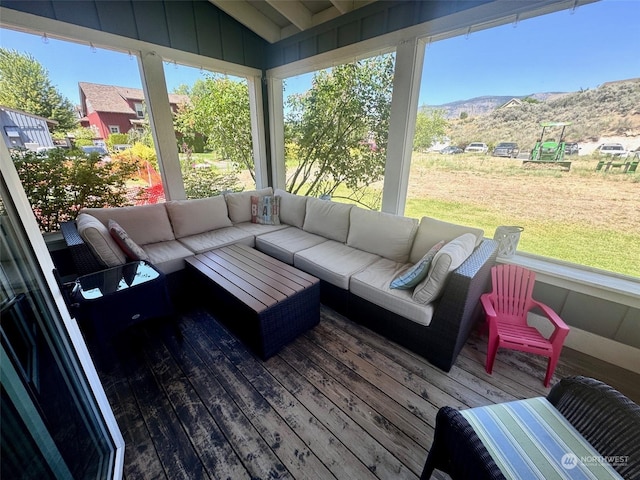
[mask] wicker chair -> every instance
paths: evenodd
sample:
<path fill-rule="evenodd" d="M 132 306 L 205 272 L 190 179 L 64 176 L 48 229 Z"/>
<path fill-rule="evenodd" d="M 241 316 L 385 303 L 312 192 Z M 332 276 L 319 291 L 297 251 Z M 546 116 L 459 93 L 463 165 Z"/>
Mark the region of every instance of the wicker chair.
<path fill-rule="evenodd" d="M 640 407 L 628 398 L 606 384 L 591 378 L 577 376 L 564 378 L 551 389 L 547 399 L 603 457 L 624 457 L 626 461 L 611 465 L 624 479 L 640 479 Z M 429 453 L 421 478 L 423 480 L 430 478 L 435 468 L 447 473 L 454 479 L 501 479 L 505 478 L 469 422 L 455 409 L 448 407 L 442 407 L 437 414 L 434 441 Z"/>

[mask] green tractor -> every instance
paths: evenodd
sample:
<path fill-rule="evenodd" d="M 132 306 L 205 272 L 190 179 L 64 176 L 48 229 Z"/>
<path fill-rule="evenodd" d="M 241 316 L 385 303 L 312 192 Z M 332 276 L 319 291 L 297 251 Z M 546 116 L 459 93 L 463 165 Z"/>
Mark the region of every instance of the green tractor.
<path fill-rule="evenodd" d="M 541 122 L 542 130 L 540 136 L 531 152 L 529 159 L 524 161 L 523 164 L 529 163 L 552 164 L 557 165 L 569 170 L 571 163 L 570 161 L 564 161 L 565 147 L 564 135 L 566 127 L 572 124 L 570 122 Z M 545 140 L 545 129 L 550 128 L 562 128 L 558 140 L 553 139 Z"/>

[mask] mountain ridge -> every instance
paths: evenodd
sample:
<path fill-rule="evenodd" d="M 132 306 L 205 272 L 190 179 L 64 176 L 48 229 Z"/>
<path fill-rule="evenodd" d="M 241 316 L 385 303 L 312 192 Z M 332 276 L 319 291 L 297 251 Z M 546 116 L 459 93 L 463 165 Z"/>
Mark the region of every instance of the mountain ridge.
<path fill-rule="evenodd" d="M 469 116 L 480 116 L 488 114 L 505 104 L 514 99 L 522 100 L 527 99 L 532 99 L 542 102 L 562 97 L 570 94 L 573 92 L 539 92 L 526 95 L 485 95 L 468 99 L 450 102 L 438 105 L 424 105 L 420 106 L 420 110 L 438 110 L 443 111 L 444 117 L 448 119 L 455 118 L 459 118 L 461 113 L 465 113 Z"/>

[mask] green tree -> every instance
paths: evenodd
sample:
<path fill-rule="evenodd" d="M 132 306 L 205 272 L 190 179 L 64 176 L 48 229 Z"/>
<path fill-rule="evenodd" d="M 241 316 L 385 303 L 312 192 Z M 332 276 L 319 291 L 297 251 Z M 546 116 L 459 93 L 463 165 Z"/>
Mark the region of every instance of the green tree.
<path fill-rule="evenodd" d="M 237 169 L 247 169 L 255 180 L 255 172 L 253 159 L 252 138 L 248 87 L 245 80 L 237 81 L 218 74 L 208 74 L 206 78 L 197 80 L 191 89 L 181 86 L 179 92 L 189 94 L 191 102 L 180 106 L 175 120 L 176 130 L 183 135 L 183 140 L 193 146 L 198 135 L 204 136 L 208 148 L 215 151 L 225 159 L 231 161 Z"/>
<path fill-rule="evenodd" d="M 335 195 L 336 191 L 342 184 L 352 191 L 348 198 L 361 202 L 372 209 L 378 207 L 362 201 L 366 188 L 383 177 L 385 164 L 389 124 L 394 63 L 394 55 L 388 54 L 317 72 L 314 76 L 311 89 L 307 93 L 290 96 L 287 102 L 288 113 L 285 120 L 285 138 L 287 163 L 296 167 L 287 180 L 287 189 L 294 193 L 315 196 L 326 194 Z"/>
<path fill-rule="evenodd" d="M 444 137 L 448 123 L 444 116 L 443 110 L 422 110 L 417 113 L 413 147 L 417 151 L 426 151 L 435 141 L 440 140 Z"/>
<path fill-rule="evenodd" d="M 66 98 L 51 84 L 47 70 L 31 55 L 12 50 L 0 48 L 0 105 L 20 110 L 49 119 L 55 120 L 59 124 L 52 130 L 64 132 L 72 130 L 76 125 L 76 120 L 72 103 Z"/>

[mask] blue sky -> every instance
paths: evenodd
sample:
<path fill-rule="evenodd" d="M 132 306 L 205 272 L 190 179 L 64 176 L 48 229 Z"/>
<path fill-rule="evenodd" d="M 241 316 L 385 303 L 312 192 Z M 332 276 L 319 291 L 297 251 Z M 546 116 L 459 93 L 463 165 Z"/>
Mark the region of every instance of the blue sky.
<path fill-rule="evenodd" d="M 427 47 L 419 103 L 434 105 L 486 95 L 504 95 L 515 96 L 548 91 L 573 91 L 596 87 L 606 81 L 640 77 L 640 0 L 604 0 L 593 4 L 581 6 L 573 12 L 563 11 L 492 29 L 433 43 Z M 41 35 L 31 35 L 0 28 L 0 47 L 31 53 L 47 70 L 51 80 L 61 93 L 75 103 L 79 101 L 77 84 L 81 81 L 141 88 L 137 60 L 126 53 L 97 49 L 94 53 L 89 45 L 58 41 L 50 38 L 45 44 Z M 198 69 L 167 64 L 165 71 L 169 91 L 182 83 L 191 84 L 204 73 Z M 310 87 L 311 74 L 286 80 L 286 94 L 304 91 Z"/>

